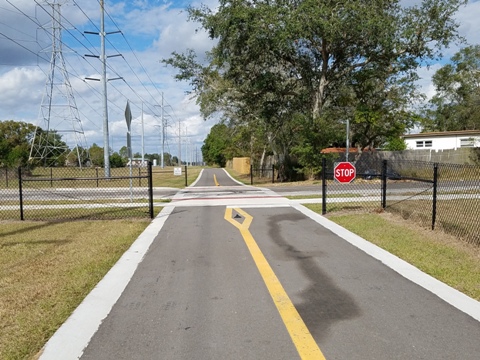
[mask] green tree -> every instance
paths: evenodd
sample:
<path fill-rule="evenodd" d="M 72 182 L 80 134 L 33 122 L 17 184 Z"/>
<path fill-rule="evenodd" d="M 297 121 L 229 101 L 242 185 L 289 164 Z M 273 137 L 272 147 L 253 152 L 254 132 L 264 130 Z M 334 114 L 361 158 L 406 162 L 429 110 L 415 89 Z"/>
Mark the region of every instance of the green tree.
<path fill-rule="evenodd" d="M 119 151 L 119 155 L 125 160 L 129 159 L 128 158 L 128 150 L 126 146 L 123 146 Z"/>
<path fill-rule="evenodd" d="M 390 151 L 402 151 L 407 149 L 407 145 L 404 139 L 400 137 L 391 137 L 389 138 L 388 138 L 384 146 L 383 145 L 383 150 Z"/>
<path fill-rule="evenodd" d="M 174 164 L 172 159 L 172 155 L 169 153 L 164 153 L 164 166 L 173 166 Z M 158 159 L 157 164 L 160 165 L 161 165 L 160 163 L 161 159 L 160 155 L 158 155 Z"/>
<path fill-rule="evenodd" d="M 9 121 L 0 121 L 0 166 L 12 167 L 25 166 L 27 165 L 29 158 L 31 142 L 35 133 L 35 125 L 28 123 L 9 120 Z"/>
<path fill-rule="evenodd" d="M 93 166 L 99 167 L 103 167 L 104 165 L 104 151 L 103 147 L 99 147 L 96 143 L 93 143 L 91 147 L 89 149 L 90 158 Z"/>
<path fill-rule="evenodd" d="M 287 158 L 294 147 L 301 156 L 304 167 L 318 168 L 315 153 L 321 144 L 327 143 L 332 132 L 344 128 L 343 123 L 348 115 L 352 123 L 352 137 L 360 146 L 378 144 L 391 136 L 397 136 L 411 125 L 410 103 L 420 98 L 414 87 L 417 67 L 440 55 L 442 49 L 459 36 L 453 14 L 466 0 L 425 0 L 419 5 L 403 8 L 398 0 L 346 1 L 286 0 L 274 2 L 263 0 L 253 2 L 246 0 L 221 0 L 217 11 L 212 11 L 206 7 L 189 8 L 190 19 L 199 23 L 217 43 L 206 57 L 208 63 L 201 65 L 192 51 L 182 54 L 175 54 L 164 62 L 180 69 L 176 79 L 189 81 L 205 117 L 219 111 L 234 127 L 247 125 L 252 134 L 263 132 L 264 142 L 279 159 Z M 298 136 L 297 126 L 320 132 L 318 136 L 309 136 L 307 140 Z"/>
<path fill-rule="evenodd" d="M 126 161 L 121 157 L 119 153 L 115 152 L 109 157 L 110 165 L 113 168 L 125 167 L 126 165 Z"/>
<path fill-rule="evenodd" d="M 72 166 L 89 165 L 90 158 L 87 150 L 80 146 L 75 148 L 67 155 L 66 159 L 68 164 Z M 80 156 L 80 160 L 79 162 L 79 158 Z"/>
<path fill-rule="evenodd" d="M 227 159 L 226 152 L 230 145 L 230 132 L 228 128 L 225 124 L 221 123 L 215 125 L 211 128 L 210 132 L 207 136 L 201 149 L 203 158 L 205 162 L 209 165 L 217 165 L 223 168 L 226 164 Z"/>
<path fill-rule="evenodd" d="M 430 131 L 440 131 L 471 130 L 480 129 L 480 44 L 463 48 L 452 57 L 450 63 L 437 70 L 433 77 L 436 93 L 429 102 L 429 107 L 425 113 L 425 118 L 422 124 L 425 130 Z"/>
<path fill-rule="evenodd" d="M 31 142 L 31 149 L 29 162 L 32 164 L 41 165 L 45 167 L 65 166 L 68 155 L 71 151 L 68 145 L 62 140 L 62 136 L 54 129 L 44 130 L 39 127 L 37 127 Z"/>

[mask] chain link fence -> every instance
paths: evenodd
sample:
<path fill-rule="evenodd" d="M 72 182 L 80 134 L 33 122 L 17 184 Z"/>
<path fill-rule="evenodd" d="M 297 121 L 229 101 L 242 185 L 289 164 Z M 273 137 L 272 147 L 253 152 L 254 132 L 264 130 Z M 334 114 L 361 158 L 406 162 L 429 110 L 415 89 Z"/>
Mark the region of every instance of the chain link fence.
<path fill-rule="evenodd" d="M 415 222 L 423 226 L 441 230 L 476 245 L 480 245 L 480 167 L 472 165 L 440 164 L 430 162 L 414 161 L 387 161 L 375 156 L 365 153 L 355 159 L 356 177 L 352 183 L 340 183 L 334 179 L 334 170 L 337 163 L 345 159 L 344 155 L 336 159 L 329 158 L 324 160 L 324 170 L 322 174 L 322 212 L 345 211 L 359 210 L 364 211 L 387 211 L 401 215 L 405 219 Z"/>
<path fill-rule="evenodd" d="M 425 227 L 435 228 L 435 221 L 436 217 L 435 206 L 435 188 L 438 192 L 438 181 L 435 180 L 436 164 L 432 163 L 417 161 L 389 161 L 390 167 L 394 173 L 399 175 L 399 181 L 396 187 L 388 189 L 385 202 L 385 209 L 390 212 L 399 214 L 405 219 L 416 222 Z"/>
<path fill-rule="evenodd" d="M 274 165 L 268 166 L 261 166 L 254 164 L 250 166 L 250 184 L 254 186 L 254 178 L 257 183 L 274 183 L 280 181 L 277 179 L 278 175 L 278 170 L 276 170 Z"/>
<path fill-rule="evenodd" d="M 152 171 L 150 163 L 146 170 L 123 168 L 112 168 L 109 177 L 105 176 L 103 169 L 95 168 L 37 168 L 33 170 L 23 169 L 0 169 L 0 220 L 37 220 L 112 219 L 136 217 L 141 218 L 148 217 L 153 218 L 153 204 Z"/>
<path fill-rule="evenodd" d="M 448 164 L 439 164 L 438 171 L 438 191 L 436 209 L 437 213 L 436 220 L 436 227 L 456 236 L 464 239 L 473 244 L 480 245 L 480 166 Z"/>

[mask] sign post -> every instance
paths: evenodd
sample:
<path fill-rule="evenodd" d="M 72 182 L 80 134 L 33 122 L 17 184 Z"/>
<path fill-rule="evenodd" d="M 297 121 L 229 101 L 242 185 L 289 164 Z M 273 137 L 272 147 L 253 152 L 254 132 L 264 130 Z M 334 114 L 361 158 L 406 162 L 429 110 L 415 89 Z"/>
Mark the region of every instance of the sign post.
<path fill-rule="evenodd" d="M 180 167 L 174 167 L 174 176 L 181 176 L 182 174 L 182 168 Z"/>
<path fill-rule="evenodd" d="M 132 163 L 133 159 L 132 159 L 131 138 L 131 127 L 132 115 L 128 99 L 127 102 L 125 112 L 125 118 L 127 126 L 127 151 L 130 164 L 129 168 L 130 170 L 130 198 L 131 202 L 133 201 L 132 180 Z"/>
<path fill-rule="evenodd" d="M 335 166 L 334 171 L 334 179 L 336 180 L 340 183 L 349 183 L 353 181 L 355 179 L 356 175 L 356 169 L 354 165 L 349 162 L 340 162 Z"/>

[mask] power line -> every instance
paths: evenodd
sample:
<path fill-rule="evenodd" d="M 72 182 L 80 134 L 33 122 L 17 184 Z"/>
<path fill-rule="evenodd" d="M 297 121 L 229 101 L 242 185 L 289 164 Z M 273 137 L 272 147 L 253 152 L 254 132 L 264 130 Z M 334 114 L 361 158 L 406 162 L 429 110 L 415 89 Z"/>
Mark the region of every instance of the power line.
<path fill-rule="evenodd" d="M 123 40 L 127 44 L 129 51 L 139 66 L 137 66 L 142 72 L 142 77 L 139 74 L 134 68 L 129 60 L 123 56 L 121 56 L 129 70 L 130 74 L 134 76 L 140 86 L 144 89 L 147 96 L 142 95 L 134 85 L 127 78 L 123 78 L 122 84 L 126 86 L 138 100 L 144 103 L 145 109 L 152 114 L 155 114 L 155 108 L 161 95 L 161 91 L 158 85 L 153 80 L 125 35 L 120 31 Z M 96 48 L 80 29 L 67 19 L 64 14 L 61 14 L 62 20 L 61 26 L 68 36 L 82 48 L 86 49 L 89 54 L 98 54 Z M 83 61 L 86 61 L 86 66 L 97 71 L 97 69 L 88 58 L 83 57 L 71 44 L 68 44 L 63 41 L 63 46 L 77 56 L 81 57 Z M 170 104 L 167 99 L 164 99 L 163 109 L 166 117 L 171 117 L 177 122 L 179 118 L 173 107 Z M 49 60 L 38 54 L 6 34 L 1 34 L 14 43 L 45 61 Z M 70 69 L 68 72 L 72 77 L 77 78 L 83 81 L 85 77 L 79 74 L 77 70 L 77 66 L 72 66 L 71 60 L 66 59 Z M 73 3 L 94 28 L 98 31 L 98 27 L 96 24 L 78 3 L 78 1 L 73 0 Z M 22 11 L 10 1 L 6 1 L 21 14 L 38 26 L 41 26 L 38 20 Z M 107 99 L 108 104 L 113 107 L 112 111 L 119 114 L 123 111 L 122 107 L 118 105 L 118 100 L 112 99 Z M 118 97 L 129 99 L 128 94 L 116 85 L 112 84 L 112 90 L 118 93 Z M 74 90 L 76 96 L 83 100 L 87 106 L 93 110 L 98 116 L 98 109 L 95 109 L 81 94 Z M 107 68 L 112 75 L 120 77 L 118 73 L 118 68 L 107 63 Z M 88 87 L 98 99 L 101 95 L 99 90 L 86 82 Z M 118 25 L 112 17 L 107 11 L 106 13 L 113 25 L 118 29 Z M 137 103 L 131 100 L 131 104 L 137 109 L 141 106 Z M 115 45 L 107 39 L 107 43 L 114 49 L 118 49 Z M 45 11 L 45 9 L 35 0 L 35 3 Z M 146 83 L 141 77 L 149 80 Z M 86 117 L 90 122 L 90 117 Z M 67 27 L 73 27 L 69 30 Z"/>

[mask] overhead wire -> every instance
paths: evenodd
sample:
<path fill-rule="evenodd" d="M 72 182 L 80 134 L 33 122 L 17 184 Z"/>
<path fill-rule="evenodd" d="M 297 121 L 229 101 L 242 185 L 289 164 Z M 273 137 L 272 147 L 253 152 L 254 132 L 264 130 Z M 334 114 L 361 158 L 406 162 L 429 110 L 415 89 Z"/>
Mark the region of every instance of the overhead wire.
<path fill-rule="evenodd" d="M 143 72 L 147 77 L 150 81 L 150 82 L 158 93 L 158 95 L 162 96 L 161 92 L 155 84 L 151 78 L 148 72 L 143 65 L 139 59 L 136 53 L 130 44 L 128 40 L 115 21 L 106 9 L 105 12 L 112 23 L 117 29 L 120 33 L 128 47 L 140 66 Z M 153 101 L 155 98 L 150 91 L 142 81 L 125 57 L 123 57 L 127 65 L 132 72 L 143 87 L 151 97 Z M 116 49 L 114 45 L 111 42 L 110 44 Z M 155 104 L 155 106 L 160 106 L 159 104 Z M 141 99 L 146 102 L 142 97 Z"/>
<path fill-rule="evenodd" d="M 119 75 L 115 68 L 107 64 L 108 69 L 115 75 L 123 80 L 123 82 L 154 116 L 157 111 L 155 107 L 160 106 L 151 91 L 133 68 L 126 58 L 122 56 L 129 69 L 149 95 L 150 99 L 147 99 L 143 96 L 124 78 Z M 77 42 L 88 51 L 91 52 L 91 48 L 87 47 L 84 42 L 75 35 L 75 31 L 81 33 L 81 39 L 85 39 L 94 49 L 95 47 L 87 38 L 82 31 L 72 24 L 64 15 L 60 15 L 62 19 L 72 27 L 74 31 L 67 29 L 62 21 L 59 25 Z M 143 72 L 150 82 L 150 84 L 161 97 L 162 93 L 158 87 L 152 79 L 123 33 L 120 31 L 123 39 Z M 178 121 L 178 117 L 173 108 L 164 97 L 163 107 L 167 117 L 173 117 Z M 62 46 L 64 46 L 87 62 L 87 64 L 96 71 L 96 67 L 76 50 L 69 45 L 62 41 Z M 5 0 L 21 14 L 40 27 L 44 28 L 36 19 L 23 12 L 10 1 Z M 13 39 L 6 34 L 0 33 L 1 35 L 20 46 L 26 50 L 38 56 L 44 61 L 49 62 L 50 60 L 36 54 L 34 52 Z M 97 30 L 99 30 L 95 23 L 82 8 L 77 1 L 73 0 L 74 4 Z M 87 102 L 80 93 L 74 90 L 76 95 L 95 112 L 99 114 L 98 110 L 93 108 L 88 100 Z M 85 82 L 85 79 L 74 70 L 72 71 L 66 70 L 68 74 Z M 121 96 L 128 99 L 121 89 L 113 84 L 110 86 Z M 109 103 L 120 112 L 124 110 L 115 102 L 109 101 Z M 101 97 L 100 92 L 92 86 L 87 85 L 94 92 L 96 96 Z M 106 12 L 111 22 L 119 30 L 118 26 L 108 12 Z M 115 45 L 111 41 L 107 40 L 110 45 L 114 50 L 118 51 Z M 71 69 L 75 69 L 67 59 L 64 60 L 69 64 Z M 35 0 L 36 4 L 40 6 L 44 12 L 48 12 Z M 131 105 L 140 108 L 136 103 Z M 90 118 L 85 116 L 86 120 Z M 171 112 L 167 109 L 170 108 Z"/>
<path fill-rule="evenodd" d="M 23 45 L 19 42 L 5 34 L 1 33 L 0 34 L 1 35 L 27 51 L 35 55 L 39 58 L 47 63 L 51 61 L 51 60 L 36 53 L 29 48 Z M 18 12 L 10 10 L 12 12 L 23 15 L 31 21 L 36 25 L 43 28 L 42 24 L 41 24 L 34 18 L 30 16 L 24 12 L 7 0 L 7 2 L 13 6 Z M 71 76 L 79 79 L 85 82 L 85 79 L 76 73 L 65 69 L 66 73 Z M 94 88 L 87 83 L 87 86 L 100 98 L 101 95 L 99 91 Z M 101 114 L 97 110 L 92 107 L 89 101 L 84 101 L 84 103 L 91 107 L 93 111 L 94 111 L 101 116 Z M 45 75 L 48 78 L 49 75 L 46 70 L 39 66 L 39 68 Z M 73 88 L 72 89 L 76 94 L 76 96 L 81 98 L 83 101 L 83 97 Z M 78 55 L 79 54 L 75 50 L 68 46 L 67 47 L 71 50 Z M 57 65 L 56 64 L 56 69 L 60 70 L 64 69 Z M 90 119 L 82 112 L 81 112 L 85 119 Z M 75 66 L 70 66 L 70 69 L 75 69 Z M 68 61 L 64 56 L 64 61 L 68 63 Z M 94 125 L 98 127 L 94 122 L 89 121 Z M 65 45 L 62 41 L 62 46 Z M 37 2 L 37 5 L 41 6 Z M 77 107 L 77 110 L 81 111 Z M 91 65 L 94 69 L 93 65 Z"/>
<path fill-rule="evenodd" d="M 152 107 L 160 106 L 153 95 L 140 78 L 136 72 L 132 67 L 125 57 L 122 54 L 122 57 L 129 68 L 134 75 L 142 86 L 144 88 L 154 101 L 153 105 L 142 96 L 122 77 L 122 78 L 125 83 L 129 88 L 148 108 L 154 115 L 156 111 L 153 107 L 153 110 Z M 162 93 L 155 84 L 151 78 L 148 72 L 145 68 L 141 62 L 127 39 L 115 21 L 106 9 L 104 10 L 107 16 L 118 31 L 122 36 L 130 51 L 134 56 L 144 73 L 147 77 L 154 88 L 158 93 L 159 96 L 163 96 Z M 112 42 L 107 38 L 107 42 L 112 46 L 115 51 L 120 52 Z M 132 104 L 132 106 L 138 106 L 137 104 Z M 167 103 L 172 109 L 174 111 L 172 107 Z M 100 4 L 98 0 L 96 1 Z M 76 2 L 74 3 L 78 6 Z"/>

